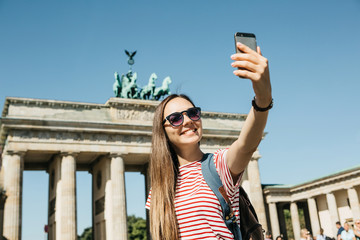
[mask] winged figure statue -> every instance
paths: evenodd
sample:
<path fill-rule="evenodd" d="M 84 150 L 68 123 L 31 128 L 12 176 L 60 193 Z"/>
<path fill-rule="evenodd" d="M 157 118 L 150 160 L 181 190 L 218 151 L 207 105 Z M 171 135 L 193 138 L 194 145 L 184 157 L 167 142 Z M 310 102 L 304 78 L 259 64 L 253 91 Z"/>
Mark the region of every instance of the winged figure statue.
<path fill-rule="evenodd" d="M 133 57 L 135 56 L 136 52 L 137 51 L 131 52 L 130 52 L 126 50 L 125 51 L 126 55 L 129 57 L 128 62 L 129 65 L 133 65 L 134 64 L 134 60 Z"/>

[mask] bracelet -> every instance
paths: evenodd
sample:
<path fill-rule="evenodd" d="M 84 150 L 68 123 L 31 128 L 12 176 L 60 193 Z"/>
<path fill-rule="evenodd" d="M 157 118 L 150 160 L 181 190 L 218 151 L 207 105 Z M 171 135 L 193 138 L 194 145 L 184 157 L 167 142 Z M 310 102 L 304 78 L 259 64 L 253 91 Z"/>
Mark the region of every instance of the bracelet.
<path fill-rule="evenodd" d="M 271 101 L 269 105 L 267 107 L 263 108 L 259 107 L 256 103 L 255 100 L 255 96 L 252 101 L 252 105 L 255 110 L 260 112 L 264 112 L 270 110 L 273 106 L 273 99 L 271 99 Z"/>

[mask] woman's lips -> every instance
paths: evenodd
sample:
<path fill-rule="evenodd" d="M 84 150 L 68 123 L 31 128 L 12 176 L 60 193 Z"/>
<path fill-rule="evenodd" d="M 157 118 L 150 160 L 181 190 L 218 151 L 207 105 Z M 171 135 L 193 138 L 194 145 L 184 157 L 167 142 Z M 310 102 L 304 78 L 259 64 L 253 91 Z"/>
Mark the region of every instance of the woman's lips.
<path fill-rule="evenodd" d="M 184 131 L 179 135 L 189 134 L 193 133 L 197 131 L 197 129 L 189 129 Z"/>

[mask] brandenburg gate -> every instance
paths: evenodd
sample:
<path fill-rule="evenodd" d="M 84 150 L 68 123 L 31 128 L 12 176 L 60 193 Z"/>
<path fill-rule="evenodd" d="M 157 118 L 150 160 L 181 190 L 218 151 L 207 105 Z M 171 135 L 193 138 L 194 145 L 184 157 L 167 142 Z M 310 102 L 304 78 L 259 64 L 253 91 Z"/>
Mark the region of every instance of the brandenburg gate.
<path fill-rule="evenodd" d="M 0 150 L 2 150 L 0 179 L 1 200 L 0 213 L 0 235 L 9 240 L 21 240 L 22 210 L 22 184 L 24 170 L 42 170 L 47 172 L 49 177 L 48 220 L 48 240 L 77 240 L 76 205 L 76 171 L 89 171 L 92 175 L 92 211 L 93 233 L 94 239 L 100 240 L 111 239 L 127 239 L 125 171 L 138 171 L 144 174 L 148 192 L 150 184 L 148 180 L 147 169 L 151 144 L 152 125 L 153 113 L 159 102 L 155 101 L 119 98 L 111 98 L 104 104 L 96 104 L 7 97 L 5 103 L 0 124 Z M 218 149 L 228 147 L 237 138 L 247 115 L 225 113 L 203 112 L 203 120 L 204 132 L 201 147 L 204 152 L 213 152 Z M 260 221 L 267 230 L 267 224 L 258 165 L 259 153 L 256 152 L 245 173 L 242 184 L 249 195 L 258 213 Z"/>

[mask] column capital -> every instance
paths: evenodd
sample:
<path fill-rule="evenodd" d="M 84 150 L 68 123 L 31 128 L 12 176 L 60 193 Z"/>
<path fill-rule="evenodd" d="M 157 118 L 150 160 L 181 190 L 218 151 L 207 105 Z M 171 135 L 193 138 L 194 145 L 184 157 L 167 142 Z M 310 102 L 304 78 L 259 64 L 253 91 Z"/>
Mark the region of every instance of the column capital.
<path fill-rule="evenodd" d="M 326 194 L 324 195 L 328 195 L 326 196 L 330 195 L 334 195 L 334 192 L 332 191 L 328 191 L 324 193 Z"/>
<path fill-rule="evenodd" d="M 79 154 L 79 152 L 69 151 L 63 151 L 58 154 L 62 157 L 70 156 L 77 157 Z"/>
<path fill-rule="evenodd" d="M 345 188 L 346 190 L 355 189 L 355 186 L 346 186 Z"/>
<path fill-rule="evenodd" d="M 27 153 L 26 152 L 25 150 L 8 150 L 6 151 L 2 154 L 7 155 L 11 155 L 9 156 L 17 155 L 21 157 L 25 157 L 23 156 Z"/>
<path fill-rule="evenodd" d="M 258 150 L 256 150 L 253 154 L 251 158 L 251 160 L 255 160 L 255 161 L 259 160 L 262 156 L 260 154 Z"/>
<path fill-rule="evenodd" d="M 109 155 L 111 158 L 117 157 L 121 157 L 122 158 L 124 154 L 123 153 L 115 152 L 110 152 Z"/>
<path fill-rule="evenodd" d="M 121 157 L 122 154 L 118 152 L 109 152 L 109 156 L 112 157 Z"/>

